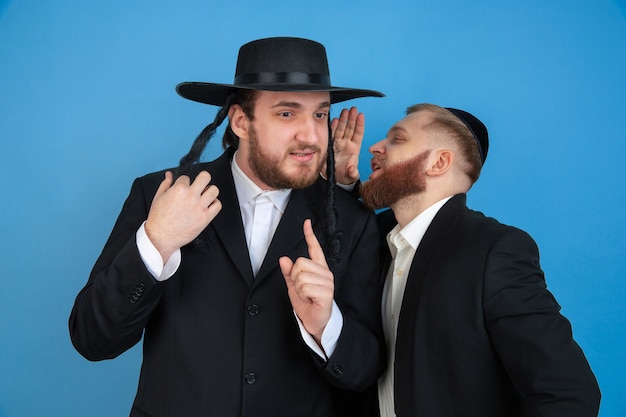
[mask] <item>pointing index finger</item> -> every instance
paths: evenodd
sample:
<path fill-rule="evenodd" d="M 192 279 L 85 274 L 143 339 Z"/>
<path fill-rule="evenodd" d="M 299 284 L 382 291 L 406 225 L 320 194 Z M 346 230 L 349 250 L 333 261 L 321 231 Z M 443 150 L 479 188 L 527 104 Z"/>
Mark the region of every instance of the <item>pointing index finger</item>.
<path fill-rule="evenodd" d="M 325 256 L 320 244 L 314 233 L 310 219 L 306 219 L 304 223 L 303 228 L 304 234 L 308 249 L 310 259 L 316 263 L 327 267 L 327 264 Z"/>

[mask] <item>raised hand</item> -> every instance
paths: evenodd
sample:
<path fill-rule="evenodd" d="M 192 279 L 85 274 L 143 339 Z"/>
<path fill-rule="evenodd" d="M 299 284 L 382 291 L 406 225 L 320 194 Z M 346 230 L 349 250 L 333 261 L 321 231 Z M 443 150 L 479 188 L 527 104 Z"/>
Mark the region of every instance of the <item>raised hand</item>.
<path fill-rule="evenodd" d="M 307 219 L 304 223 L 303 228 L 310 258 L 300 257 L 294 262 L 288 257 L 280 257 L 279 263 L 287 285 L 289 297 L 294 310 L 302 322 L 305 328 L 313 337 L 320 346 L 323 332 L 331 316 L 334 293 L 334 277 L 328 266 L 322 249 L 312 229 L 311 221 Z"/>
<path fill-rule="evenodd" d="M 200 172 L 192 183 L 188 176 L 181 176 L 174 182 L 172 173 L 168 170 L 154 197 L 145 226 L 146 233 L 161 255 L 164 264 L 174 252 L 194 239 L 202 232 L 221 210 L 221 202 L 217 198 L 220 190 L 214 185 L 209 185 L 212 176 L 206 171 Z"/>
<path fill-rule="evenodd" d="M 337 182 L 341 184 L 349 184 L 353 183 L 359 179 L 359 172 L 358 168 L 359 156 L 364 135 L 365 123 L 365 117 L 363 113 L 359 113 L 356 107 L 342 110 L 339 118 L 332 119 L 331 126 L 331 130 L 334 142 L 335 162 L 335 177 Z"/>

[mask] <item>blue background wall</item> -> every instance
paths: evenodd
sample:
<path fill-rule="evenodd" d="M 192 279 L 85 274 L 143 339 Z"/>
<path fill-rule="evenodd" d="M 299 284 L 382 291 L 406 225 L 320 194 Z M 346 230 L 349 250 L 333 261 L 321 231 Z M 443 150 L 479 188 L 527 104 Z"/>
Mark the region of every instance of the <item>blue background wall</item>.
<path fill-rule="evenodd" d="M 626 286 L 624 282 L 626 225 L 623 219 L 626 175 L 626 4 L 623 0 L 431 1 L 238 1 L 0 1 L 0 407 L 0 417 L 35 416 L 127 416 L 134 395 L 141 356 L 138 346 L 115 360 L 92 364 L 75 353 L 68 338 L 67 319 L 76 293 L 80 290 L 112 227 L 134 177 L 176 164 L 201 128 L 214 118 L 215 108 L 182 99 L 173 90 L 180 81 L 232 82 L 238 46 L 255 38 L 286 35 L 308 37 L 326 44 L 334 84 L 382 90 L 388 98 L 355 101 L 367 116 L 367 145 L 379 140 L 411 103 L 429 102 L 471 110 L 488 125 L 493 143 L 482 178 L 469 195 L 470 206 L 529 231 L 539 244 L 549 287 L 558 299 L 599 380 L 603 394 L 601 417 L 626 416 Z M 220 152 L 217 139 L 204 156 L 210 160 Z M 369 175 L 368 156 L 361 163 L 362 176 Z"/>

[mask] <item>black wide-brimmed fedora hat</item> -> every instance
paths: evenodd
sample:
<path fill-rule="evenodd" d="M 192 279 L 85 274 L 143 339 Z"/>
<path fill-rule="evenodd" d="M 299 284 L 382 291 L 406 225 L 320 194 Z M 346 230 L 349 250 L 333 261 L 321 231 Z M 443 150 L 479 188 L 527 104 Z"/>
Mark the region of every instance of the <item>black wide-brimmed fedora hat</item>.
<path fill-rule="evenodd" d="M 363 97 L 385 97 L 379 91 L 332 86 L 325 48 L 320 43 L 306 39 L 289 37 L 275 37 L 252 41 L 242 46 L 239 52 L 233 84 L 225 84 L 202 82 L 184 82 L 177 85 L 176 90 L 182 97 L 195 101 L 212 105 L 223 106 L 231 89 L 248 89 L 273 91 L 330 92 L 332 103 Z"/>

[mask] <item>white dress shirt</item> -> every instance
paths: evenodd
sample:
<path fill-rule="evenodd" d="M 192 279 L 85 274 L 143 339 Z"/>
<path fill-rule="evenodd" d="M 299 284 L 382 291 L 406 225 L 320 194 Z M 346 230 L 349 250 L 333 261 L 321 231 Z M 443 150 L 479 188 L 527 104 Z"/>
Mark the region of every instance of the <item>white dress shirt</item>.
<path fill-rule="evenodd" d="M 430 206 L 416 217 L 401 230 L 398 224 L 387 234 L 387 241 L 392 257 L 392 262 L 388 271 L 384 287 L 381 309 L 388 356 L 388 368 L 378 381 L 379 402 L 381 417 L 395 417 L 394 402 L 394 367 L 397 325 L 409 271 L 416 251 L 431 222 L 439 210 L 451 197 L 447 197 Z"/>
<path fill-rule="evenodd" d="M 271 213 L 271 219 L 267 223 L 270 235 L 266 246 L 256 250 L 260 251 L 250 257 L 262 260 L 265 256 L 273 235 L 279 223 L 288 203 L 291 191 L 290 189 L 280 190 L 263 190 L 244 174 L 236 162 L 236 152 L 231 163 L 231 168 L 242 217 L 247 244 L 250 249 L 256 197 L 260 195 L 268 196 L 274 206 Z M 169 279 L 179 268 L 181 261 L 181 252 L 179 248 L 164 265 L 159 253 L 145 233 L 145 221 L 136 233 L 136 242 L 141 257 L 148 270 L 157 281 L 163 281 Z M 331 316 L 322 335 L 321 349 L 312 336 L 307 332 L 298 316 L 294 313 L 300 328 L 301 335 L 308 346 L 322 358 L 326 360 L 334 352 L 343 324 L 343 317 L 336 303 L 333 301 Z M 260 265 L 252 265 L 256 272 Z"/>
<path fill-rule="evenodd" d="M 270 200 L 273 205 L 269 219 L 262 219 L 264 224 L 268 228 L 264 232 L 269 236 L 264 247 L 259 247 L 255 249 L 259 252 L 249 254 L 253 265 L 253 271 L 255 275 L 258 271 L 260 264 L 264 258 L 272 238 L 289 201 L 291 189 L 273 190 L 263 190 L 259 187 L 249 178 L 245 175 L 236 162 L 236 153 L 232 161 L 231 166 L 236 192 L 239 202 L 244 229 L 248 248 L 252 250 L 253 229 L 255 217 L 255 203 L 257 198 L 265 197 Z M 255 259 L 259 259 L 258 264 L 255 265 Z"/>

